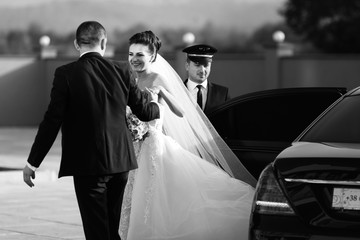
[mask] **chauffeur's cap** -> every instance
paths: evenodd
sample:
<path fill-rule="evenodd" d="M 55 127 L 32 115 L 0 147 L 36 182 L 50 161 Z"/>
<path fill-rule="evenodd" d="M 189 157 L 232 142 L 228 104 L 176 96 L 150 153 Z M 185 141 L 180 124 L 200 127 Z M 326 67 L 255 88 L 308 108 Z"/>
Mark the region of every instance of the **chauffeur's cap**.
<path fill-rule="evenodd" d="M 206 64 L 210 62 L 212 62 L 212 58 L 213 56 L 217 51 L 217 49 L 211 46 L 203 44 L 198 44 L 200 45 L 195 45 L 187 47 L 188 48 L 183 49 L 183 52 L 187 53 L 187 55 L 188 59 L 196 63 L 202 64 Z"/>

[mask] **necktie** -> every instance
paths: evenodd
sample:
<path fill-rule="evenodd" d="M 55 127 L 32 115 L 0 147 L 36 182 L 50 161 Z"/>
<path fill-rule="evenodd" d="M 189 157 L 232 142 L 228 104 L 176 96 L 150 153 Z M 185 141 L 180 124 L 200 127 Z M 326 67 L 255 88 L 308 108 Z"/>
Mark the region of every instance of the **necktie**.
<path fill-rule="evenodd" d="M 202 109 L 203 105 L 202 100 L 203 99 L 202 96 L 202 90 L 201 92 L 202 85 L 197 85 L 198 90 L 197 95 L 197 102 L 201 109 Z"/>

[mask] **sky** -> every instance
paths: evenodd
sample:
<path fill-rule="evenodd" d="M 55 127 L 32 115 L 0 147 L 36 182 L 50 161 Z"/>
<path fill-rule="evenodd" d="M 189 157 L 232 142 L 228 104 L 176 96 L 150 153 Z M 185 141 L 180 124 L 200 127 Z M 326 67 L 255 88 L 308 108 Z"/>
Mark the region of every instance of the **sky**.
<path fill-rule="evenodd" d="M 0 3 L 0 7 L 6 6 L 6 7 L 10 6 L 11 7 L 33 6 L 39 4 L 45 3 L 62 2 L 71 2 L 75 0 L 12 0 L 10 1 L 1 1 Z M 195 0 L 136 0 L 136 2 L 139 2 L 143 4 L 161 4 L 164 2 L 172 2 L 175 4 L 179 4 L 186 3 L 191 4 L 192 1 L 197 1 Z M 284 2 L 284 0 L 218 0 L 223 2 L 230 1 L 237 3 L 259 3 L 257 2 L 263 3 L 268 2 L 266 3 L 273 2 L 275 3 Z M 134 2 L 134 0 L 93 0 L 91 1 L 104 2 Z"/>
<path fill-rule="evenodd" d="M 286 0 L 11 0 L 9 1 L 0 1 L 0 29 L 4 31 L 11 29 L 17 29 L 22 30 L 27 29 L 31 23 L 35 23 L 43 27 L 44 30 L 53 30 L 56 32 L 65 34 L 71 31 L 81 22 L 87 20 L 97 20 L 105 24 L 107 29 L 114 30 L 112 29 L 126 30 L 138 24 L 142 24 L 149 25 L 150 29 L 169 28 L 175 29 L 184 28 L 194 28 L 201 29 L 209 23 L 221 28 L 236 29 L 240 29 L 247 33 L 264 24 L 268 23 L 277 22 L 281 19 L 277 11 L 283 4 Z"/>

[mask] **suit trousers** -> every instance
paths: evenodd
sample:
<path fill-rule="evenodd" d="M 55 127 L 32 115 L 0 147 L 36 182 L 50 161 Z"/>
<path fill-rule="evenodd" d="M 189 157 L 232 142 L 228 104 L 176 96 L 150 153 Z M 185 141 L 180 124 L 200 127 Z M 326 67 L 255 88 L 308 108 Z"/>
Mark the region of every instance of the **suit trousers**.
<path fill-rule="evenodd" d="M 119 231 L 119 226 L 121 213 L 121 209 L 124 191 L 128 177 L 128 172 L 119 173 L 110 175 L 96 176 L 74 176 L 74 186 L 82 220 L 85 236 L 87 240 L 120 240 Z"/>

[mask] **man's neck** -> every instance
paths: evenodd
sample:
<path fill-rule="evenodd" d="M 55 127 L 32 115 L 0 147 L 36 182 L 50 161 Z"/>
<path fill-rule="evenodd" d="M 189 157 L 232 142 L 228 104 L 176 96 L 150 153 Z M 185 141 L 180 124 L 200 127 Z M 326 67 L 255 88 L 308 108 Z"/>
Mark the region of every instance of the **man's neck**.
<path fill-rule="evenodd" d="M 94 52 L 98 53 L 102 56 L 104 55 L 104 51 L 103 51 L 99 48 L 91 48 L 93 49 L 89 48 L 84 48 L 86 49 L 80 49 L 80 57 L 87 53 Z"/>

